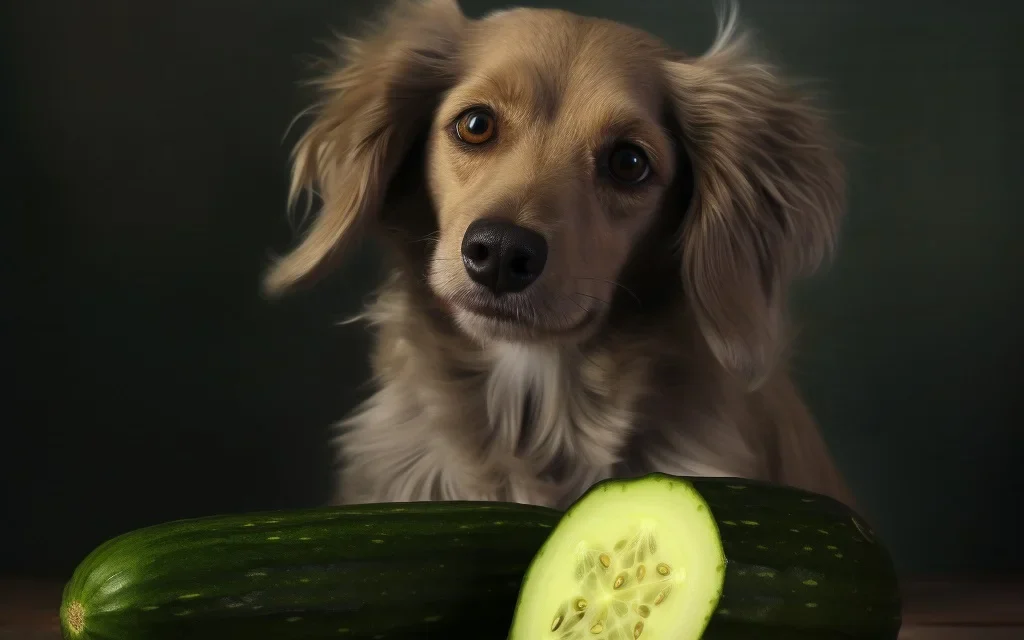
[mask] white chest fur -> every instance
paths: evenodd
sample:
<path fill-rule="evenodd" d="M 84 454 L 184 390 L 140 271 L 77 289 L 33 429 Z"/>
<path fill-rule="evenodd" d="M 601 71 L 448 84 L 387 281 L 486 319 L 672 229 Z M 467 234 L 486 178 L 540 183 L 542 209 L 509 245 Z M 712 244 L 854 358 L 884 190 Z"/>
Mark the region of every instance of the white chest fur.
<path fill-rule="evenodd" d="M 512 499 L 534 502 L 558 503 L 579 490 L 610 474 L 629 427 L 627 417 L 612 410 L 584 385 L 578 373 L 577 354 L 550 348 L 513 344 L 502 344 L 495 347 L 493 365 L 485 387 L 485 398 L 489 424 L 494 436 L 493 451 L 506 461 L 507 485 Z M 557 466 L 561 471 L 555 478 L 547 475 Z M 544 499 L 534 495 L 539 491 L 548 494 Z"/>
<path fill-rule="evenodd" d="M 496 437 L 496 445 L 508 452 L 513 452 L 526 459 L 541 462 L 554 457 L 563 446 L 571 426 L 564 401 L 568 393 L 565 387 L 569 383 L 563 370 L 563 356 L 557 350 L 513 344 L 500 344 L 494 350 L 494 363 L 485 387 L 485 400 L 489 424 Z"/>
<path fill-rule="evenodd" d="M 401 360 L 406 366 L 390 370 L 390 383 L 384 385 L 345 423 L 338 441 L 344 456 L 339 502 L 365 502 L 422 500 L 504 500 L 564 507 L 595 482 L 610 476 L 630 433 L 633 417 L 629 395 L 615 389 L 606 367 L 593 368 L 595 359 L 571 352 L 520 345 L 494 346 L 479 384 L 458 385 L 412 365 L 423 362 L 422 358 Z"/>

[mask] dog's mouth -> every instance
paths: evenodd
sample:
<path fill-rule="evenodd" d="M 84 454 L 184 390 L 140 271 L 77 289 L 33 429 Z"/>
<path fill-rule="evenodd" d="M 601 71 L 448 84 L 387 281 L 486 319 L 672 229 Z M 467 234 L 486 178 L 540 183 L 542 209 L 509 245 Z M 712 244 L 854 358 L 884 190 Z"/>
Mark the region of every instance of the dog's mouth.
<path fill-rule="evenodd" d="M 497 308 L 490 305 L 470 302 L 458 306 L 464 310 L 473 314 L 501 322 L 518 323 L 524 323 L 524 318 L 506 310 Z"/>
<path fill-rule="evenodd" d="M 531 308 L 521 307 L 517 305 L 502 305 L 475 300 L 448 301 L 443 302 L 451 314 L 465 326 L 467 320 L 475 324 L 482 324 L 496 334 L 527 334 L 535 336 L 554 337 L 578 334 L 584 331 L 595 322 L 598 315 L 594 308 L 584 308 L 572 318 L 562 317 L 551 319 Z"/>

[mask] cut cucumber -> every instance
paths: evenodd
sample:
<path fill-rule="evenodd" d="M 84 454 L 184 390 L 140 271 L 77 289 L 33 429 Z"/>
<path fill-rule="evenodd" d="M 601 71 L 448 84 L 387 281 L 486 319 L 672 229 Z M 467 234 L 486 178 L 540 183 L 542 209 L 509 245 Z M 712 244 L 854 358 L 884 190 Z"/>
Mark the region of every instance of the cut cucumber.
<path fill-rule="evenodd" d="M 655 474 L 638 479 L 610 480 L 598 484 L 568 510 L 531 565 L 524 580 L 509 638 L 518 640 L 896 640 L 901 624 L 898 585 L 889 555 L 860 517 L 835 500 L 795 489 L 736 479 L 688 479 Z"/>

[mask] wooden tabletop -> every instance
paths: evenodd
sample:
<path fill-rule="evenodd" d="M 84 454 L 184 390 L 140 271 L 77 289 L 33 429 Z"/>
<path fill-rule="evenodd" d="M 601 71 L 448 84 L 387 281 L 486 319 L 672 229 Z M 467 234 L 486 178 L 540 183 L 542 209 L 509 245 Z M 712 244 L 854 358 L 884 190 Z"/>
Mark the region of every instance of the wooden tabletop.
<path fill-rule="evenodd" d="M 1024 576 L 1018 579 L 978 580 L 908 580 L 903 587 L 905 604 L 904 627 L 900 640 L 1024 640 Z M 0 640 L 60 640 L 57 612 L 62 587 L 59 583 L 43 581 L 0 579 Z"/>

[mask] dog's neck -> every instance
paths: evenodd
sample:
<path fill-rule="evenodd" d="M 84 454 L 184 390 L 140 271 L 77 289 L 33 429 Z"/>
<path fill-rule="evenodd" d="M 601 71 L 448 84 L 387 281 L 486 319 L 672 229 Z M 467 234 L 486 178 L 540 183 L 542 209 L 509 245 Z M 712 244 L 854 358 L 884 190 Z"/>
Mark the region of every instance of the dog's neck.
<path fill-rule="evenodd" d="M 497 344 L 485 347 L 490 365 L 483 390 L 489 430 L 493 439 L 488 450 L 511 456 L 506 462 L 514 472 L 520 466 L 523 477 L 535 478 L 553 486 L 586 486 L 608 473 L 616 463 L 630 433 L 631 416 L 623 411 L 615 411 L 609 396 L 615 394 L 587 363 L 585 356 L 577 348 L 519 344 Z"/>
<path fill-rule="evenodd" d="M 606 448 L 595 453 L 577 449 L 568 439 L 572 434 L 559 429 L 560 423 L 574 422 L 572 414 L 575 409 L 568 400 L 582 381 L 580 377 L 579 354 L 576 350 L 557 347 L 503 343 L 487 348 L 491 364 L 485 387 L 485 397 L 489 423 L 504 450 L 514 451 L 519 458 L 529 460 L 547 460 L 554 466 L 539 470 L 556 477 L 560 474 L 557 452 L 575 451 L 587 458 L 584 462 L 600 465 L 612 462 L 610 450 Z"/>
<path fill-rule="evenodd" d="M 551 461 L 552 468 L 538 469 L 541 473 L 557 476 L 561 471 L 557 460 L 565 446 L 564 435 L 557 429 L 563 408 L 557 401 L 564 396 L 567 374 L 564 356 L 558 348 L 504 343 L 495 345 L 487 351 L 492 363 L 484 388 L 487 419 L 498 449 L 514 453 L 519 459 Z"/>

